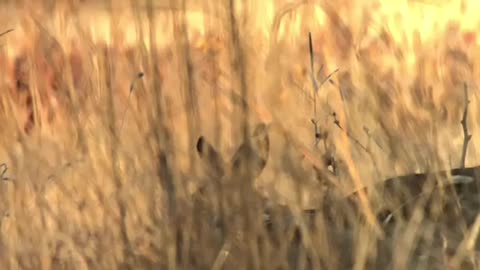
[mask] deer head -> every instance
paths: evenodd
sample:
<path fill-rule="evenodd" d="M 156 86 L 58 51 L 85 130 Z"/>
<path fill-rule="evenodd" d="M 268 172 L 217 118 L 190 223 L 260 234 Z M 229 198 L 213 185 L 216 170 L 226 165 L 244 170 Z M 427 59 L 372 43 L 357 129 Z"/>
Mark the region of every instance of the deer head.
<path fill-rule="evenodd" d="M 270 147 L 270 143 L 268 134 L 269 126 L 263 122 L 255 126 L 253 134 L 244 141 L 237 149 L 231 158 L 229 162 L 225 162 L 221 154 L 217 151 L 213 145 L 206 140 L 204 136 L 200 136 L 198 140 L 197 139 L 196 149 L 201 161 L 209 176 L 218 179 L 227 177 L 238 176 L 243 173 L 248 172 L 250 176 L 254 179 L 258 177 L 261 174 L 267 163 Z"/>

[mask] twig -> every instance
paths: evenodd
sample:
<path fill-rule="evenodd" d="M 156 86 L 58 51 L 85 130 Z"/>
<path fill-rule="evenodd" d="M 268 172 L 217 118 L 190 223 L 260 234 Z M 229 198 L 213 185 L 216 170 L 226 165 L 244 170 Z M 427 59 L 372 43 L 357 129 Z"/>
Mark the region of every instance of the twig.
<path fill-rule="evenodd" d="M 332 82 L 330 83 L 334 84 L 332 80 L 331 79 L 332 76 L 339 71 L 339 68 L 336 69 L 325 77 L 323 81 L 321 82 L 320 87 L 324 85 L 327 81 Z"/>
<path fill-rule="evenodd" d="M 334 124 L 348 136 L 346 137 L 348 137 L 361 148 L 368 153 L 369 151 L 369 149 L 365 146 L 357 139 L 350 134 L 347 130 L 342 127 L 339 121 L 336 116 L 336 113 L 334 112 L 333 111 L 332 116 L 334 119 Z"/>
<path fill-rule="evenodd" d="M 305 89 L 290 76 L 290 81 L 298 90 L 304 94 L 305 94 L 306 97 L 312 101 L 315 99 L 309 95 L 307 91 L 305 91 Z"/>
<path fill-rule="evenodd" d="M 316 94 L 319 88 L 319 87 L 314 74 L 314 60 L 313 47 L 313 43 L 312 39 L 311 32 L 309 32 L 309 44 L 310 66 L 310 75 L 312 83 L 313 89 L 313 103 L 314 115 L 312 120 L 311 121 L 314 127 L 314 143 L 315 147 L 317 145 L 319 141 L 318 134 L 319 134 L 318 129 L 318 124 L 316 120 L 317 116 L 316 103 L 316 99 L 317 95 Z"/>
<path fill-rule="evenodd" d="M 468 145 L 469 141 L 470 141 L 472 136 L 468 131 L 467 120 L 468 112 L 468 108 L 470 101 L 468 98 L 468 88 L 466 83 L 464 84 L 465 102 L 465 108 L 463 114 L 462 121 L 461 119 L 461 124 L 463 128 L 464 138 L 461 157 L 460 166 L 461 168 L 465 168 L 465 164 Z"/>
<path fill-rule="evenodd" d="M 14 29 L 10 29 L 5 31 L 1 33 L 0 32 L 0 37 L 1 37 L 13 31 L 14 31 Z M 0 47 L 4 47 L 6 45 L 2 44 L 1 43 Z"/>
<path fill-rule="evenodd" d="M 0 37 L 5 35 L 15 30 L 13 29 L 9 29 L 5 31 L 1 33 L 0 32 Z"/>
<path fill-rule="evenodd" d="M 52 181 L 62 173 L 69 168 L 70 168 L 83 162 L 87 160 L 83 157 L 81 157 L 71 161 L 67 162 L 58 168 L 52 173 L 47 177 L 47 180 Z"/>
<path fill-rule="evenodd" d="M 334 124 L 347 135 L 348 138 L 350 139 L 366 152 L 369 156 L 373 164 L 378 179 L 382 178 L 381 177 L 380 171 L 375 160 L 375 158 L 372 151 L 371 150 L 370 145 L 370 141 L 372 140 L 376 143 L 379 148 L 383 150 L 376 140 L 373 139 L 370 133 L 368 128 L 364 126 L 364 132 L 366 133 L 367 137 L 367 146 L 364 145 L 349 132 L 341 126 L 340 122 L 339 121 L 336 117 L 336 113 L 334 112 L 333 111 L 332 116 L 334 119 Z"/>
<path fill-rule="evenodd" d="M 322 136 L 319 132 L 318 122 L 316 121 L 317 117 L 317 94 L 319 90 L 323 85 L 326 81 L 331 81 L 331 77 L 339 70 L 338 68 L 329 74 L 324 78 L 320 84 L 318 84 L 315 74 L 313 44 L 311 32 L 309 32 L 309 45 L 310 67 L 310 75 L 312 83 L 313 89 L 313 99 L 314 115 L 311 121 L 314 126 L 314 145 L 316 146 L 320 140 Z M 323 70 L 323 65 L 321 65 L 319 71 Z"/>
<path fill-rule="evenodd" d="M 126 116 L 126 114 L 129 108 L 129 105 L 130 97 L 133 92 L 135 88 L 135 85 L 136 81 L 142 78 L 143 78 L 144 74 L 143 72 L 139 72 L 132 82 L 130 86 L 129 94 L 127 100 L 127 104 L 125 110 L 123 114 L 122 120 L 120 128 L 120 133 L 123 128 L 124 123 Z"/>
<path fill-rule="evenodd" d="M 6 163 L 1 163 L 0 166 L 0 180 L 6 181 L 13 180 L 10 178 L 5 176 L 6 172 L 8 171 L 8 167 Z"/>
<path fill-rule="evenodd" d="M 369 139 L 370 140 L 371 140 L 383 151 L 384 151 L 383 147 L 381 145 L 378 141 L 378 140 L 374 138 L 370 132 L 370 129 L 369 131 L 368 127 L 365 126 L 363 127 L 364 131 Z"/>
<path fill-rule="evenodd" d="M 314 119 L 311 119 L 311 121 L 315 128 L 315 139 L 319 141 L 320 140 L 324 140 L 324 147 L 326 152 L 327 150 L 327 144 L 326 140 L 328 136 L 328 132 L 326 131 L 323 132 L 319 130 L 318 126 L 318 122 Z"/>
<path fill-rule="evenodd" d="M 371 143 L 369 143 L 373 140 L 378 147 L 382 150 L 383 150 L 382 148 L 374 138 L 372 137 L 368 128 L 364 126 L 363 129 L 367 136 L 367 149 L 368 149 L 367 153 L 369 156 L 372 162 L 378 179 L 381 179 L 381 175 L 375 158 L 372 151 L 371 150 Z"/>
<path fill-rule="evenodd" d="M 314 97 L 313 95 L 314 101 L 314 116 L 316 119 L 316 94 L 319 89 L 319 86 L 316 80 L 314 73 L 314 60 L 313 47 L 313 43 L 312 39 L 311 32 L 309 32 L 309 49 L 310 61 L 311 79 L 314 92 Z"/>

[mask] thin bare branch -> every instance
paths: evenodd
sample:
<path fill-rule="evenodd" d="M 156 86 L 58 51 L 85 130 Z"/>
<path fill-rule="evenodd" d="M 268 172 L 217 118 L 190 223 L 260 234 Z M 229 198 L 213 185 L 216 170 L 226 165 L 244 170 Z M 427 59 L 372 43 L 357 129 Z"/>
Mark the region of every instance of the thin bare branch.
<path fill-rule="evenodd" d="M 132 94 L 135 88 L 136 81 L 142 78 L 143 78 L 144 74 L 143 72 L 139 72 L 132 81 L 130 86 L 129 93 L 127 100 L 127 104 L 123 114 L 121 125 L 119 131 L 120 131 L 120 133 L 123 128 L 127 112 L 129 108 L 131 94 Z"/>
<path fill-rule="evenodd" d="M 15 30 L 13 29 L 9 29 L 5 31 L 1 33 L 0 32 L 0 37 L 5 35 Z"/>
<path fill-rule="evenodd" d="M 468 113 L 468 109 L 470 101 L 468 97 L 468 87 L 466 83 L 464 85 L 465 103 L 465 107 L 462 118 L 461 123 L 463 129 L 464 137 L 460 166 L 461 168 L 465 168 L 465 164 L 468 145 L 471 139 L 472 135 L 470 134 L 469 134 L 467 122 Z"/>
<path fill-rule="evenodd" d="M 0 180 L 6 181 L 13 180 L 10 178 L 5 176 L 8 170 L 8 167 L 6 163 L 1 163 L 0 166 Z"/>
<path fill-rule="evenodd" d="M 320 85 L 320 87 L 324 85 L 327 81 L 330 81 L 332 76 L 340 70 L 338 68 L 336 69 L 325 77 L 324 80 L 323 79 Z"/>
<path fill-rule="evenodd" d="M 316 119 L 316 93 L 318 92 L 319 88 L 319 86 L 316 80 L 315 73 L 314 62 L 313 43 L 312 39 L 311 32 L 309 32 L 309 45 L 310 65 L 310 75 L 314 92 L 313 94 L 314 102 L 314 116 Z"/>
<path fill-rule="evenodd" d="M 317 120 L 317 94 L 320 89 L 327 81 L 331 81 L 331 77 L 338 72 L 338 68 L 329 74 L 322 80 L 320 84 L 317 81 L 315 73 L 313 46 L 313 42 L 311 32 L 309 32 L 309 45 L 310 67 L 310 75 L 312 83 L 313 91 L 313 99 L 314 115 L 311 121 L 314 126 L 314 145 L 316 146 L 320 140 L 319 128 Z M 321 65 L 318 74 L 323 70 L 323 65 Z"/>
<path fill-rule="evenodd" d="M 369 151 L 370 150 L 357 139 L 345 129 L 342 126 L 336 116 L 336 112 L 332 113 L 332 117 L 334 118 L 334 124 L 347 135 L 348 139 L 349 138 L 361 148 L 366 152 L 368 153 Z"/>

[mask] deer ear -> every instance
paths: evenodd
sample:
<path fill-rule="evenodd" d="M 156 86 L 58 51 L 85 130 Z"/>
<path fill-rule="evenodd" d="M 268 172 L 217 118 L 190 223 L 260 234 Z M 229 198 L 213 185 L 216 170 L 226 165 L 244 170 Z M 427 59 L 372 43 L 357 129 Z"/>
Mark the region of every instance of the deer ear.
<path fill-rule="evenodd" d="M 200 155 L 203 153 L 204 153 L 206 145 L 207 142 L 206 142 L 204 137 L 202 136 L 200 136 L 197 141 L 196 147 L 197 151 Z"/>
<path fill-rule="evenodd" d="M 225 166 L 223 158 L 219 152 L 202 136 L 200 136 L 197 141 L 196 145 L 196 149 L 197 153 L 202 161 L 203 165 L 212 175 L 212 176 L 219 177 L 223 176 L 224 172 L 224 168 Z"/>

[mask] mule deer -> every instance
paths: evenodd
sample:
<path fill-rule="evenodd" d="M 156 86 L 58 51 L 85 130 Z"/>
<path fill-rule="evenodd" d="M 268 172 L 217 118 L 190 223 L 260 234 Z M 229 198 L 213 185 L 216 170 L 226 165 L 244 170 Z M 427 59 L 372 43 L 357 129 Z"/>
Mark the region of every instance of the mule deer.
<path fill-rule="evenodd" d="M 270 125 L 261 122 L 254 128 L 254 132 L 240 145 L 228 161 L 224 159 L 222 155 L 203 135 L 197 139 L 196 150 L 202 164 L 207 172 L 207 176 L 213 180 L 211 184 L 203 185 L 194 197 L 195 201 L 194 207 L 199 207 L 194 213 L 199 214 L 198 218 L 205 220 L 207 216 L 207 226 L 218 232 L 216 242 L 223 243 L 229 236 L 236 233 L 231 227 L 237 225 L 231 220 L 248 219 L 250 224 L 254 226 L 256 232 L 265 231 L 270 243 L 277 248 L 287 243 L 289 260 L 294 266 L 299 258 L 304 235 L 309 233 L 318 215 L 326 217 L 335 224 L 339 224 L 343 222 L 329 218 L 335 216 L 342 218 L 339 214 L 339 209 L 344 209 L 340 206 L 333 208 L 329 207 L 333 202 L 327 201 L 317 209 L 293 209 L 275 202 L 255 190 L 253 183 L 255 179 L 261 175 L 265 168 L 269 159 L 271 144 L 269 136 Z M 239 206 L 231 202 L 236 195 L 243 196 L 242 201 L 249 204 L 240 204 L 247 207 L 247 211 L 239 212 Z M 343 230 L 344 226 L 328 226 L 332 228 Z M 351 202 L 347 198 L 344 202 Z M 341 201 L 337 203 L 344 206 Z"/>
<path fill-rule="evenodd" d="M 226 163 L 220 153 L 202 136 L 200 136 L 197 142 L 197 152 L 211 176 L 218 178 L 229 176 L 235 176 L 239 174 L 244 170 L 249 169 L 252 177 L 258 177 L 266 166 L 270 148 L 270 143 L 268 133 L 269 126 L 265 123 L 261 123 L 256 126 L 253 135 L 240 145 L 232 157 L 229 163 Z"/>
<path fill-rule="evenodd" d="M 254 190 L 254 181 L 262 172 L 266 166 L 270 150 L 270 142 L 268 134 L 269 125 L 260 122 L 255 128 L 253 134 L 244 141 L 237 149 L 229 161 L 225 161 L 223 157 L 215 148 L 215 147 L 202 136 L 197 140 L 196 149 L 203 166 L 207 172 L 207 176 L 213 180 L 214 192 L 218 192 L 209 197 L 221 196 L 226 194 L 219 194 L 226 192 L 229 196 L 234 195 L 229 191 L 240 191 L 235 189 L 241 188 L 241 192 L 243 197 L 247 196 L 255 199 L 259 198 Z M 202 193 L 208 192 L 207 190 L 213 187 L 207 183 L 198 190 Z"/>

